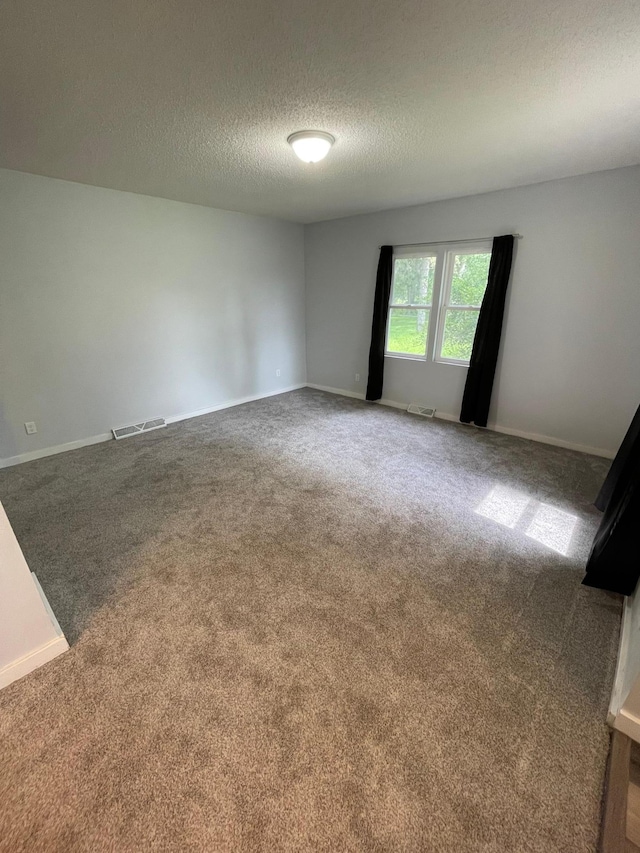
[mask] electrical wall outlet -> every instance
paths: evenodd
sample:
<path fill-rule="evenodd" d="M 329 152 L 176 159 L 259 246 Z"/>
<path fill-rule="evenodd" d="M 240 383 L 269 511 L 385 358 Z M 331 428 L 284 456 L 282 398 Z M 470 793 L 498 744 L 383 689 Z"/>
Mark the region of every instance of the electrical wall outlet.
<path fill-rule="evenodd" d="M 276 369 L 276 377 L 280 377 L 281 374 L 281 370 L 280 369 Z"/>
<path fill-rule="evenodd" d="M 361 374 L 357 373 L 355 375 L 355 380 L 356 382 L 360 382 L 360 375 Z"/>
<path fill-rule="evenodd" d="M 25 422 L 24 426 L 25 426 L 26 433 L 30 435 L 38 433 L 37 432 L 36 422 Z"/>

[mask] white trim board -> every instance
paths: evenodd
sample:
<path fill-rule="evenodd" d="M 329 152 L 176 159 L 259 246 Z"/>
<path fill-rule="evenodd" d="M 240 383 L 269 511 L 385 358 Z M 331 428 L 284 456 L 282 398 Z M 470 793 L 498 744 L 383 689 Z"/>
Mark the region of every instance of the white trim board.
<path fill-rule="evenodd" d="M 222 410 L 306 387 L 356 399 L 364 400 L 366 394 L 313 383 L 300 383 L 272 391 L 230 400 L 191 412 L 166 417 L 166 423 L 170 424 Z M 112 432 L 109 432 L 47 448 L 31 451 L 11 457 L 0 459 L 0 469 L 54 455 L 105 441 L 113 440 Z M 497 432 L 606 458 L 611 459 L 616 454 L 605 449 L 587 446 L 560 439 L 501 426 L 492 422 L 487 428 Z M 377 402 L 385 406 L 406 410 L 409 404 L 397 402 L 384 398 Z M 436 409 L 435 417 L 449 421 L 459 423 L 459 417 Z"/>
<path fill-rule="evenodd" d="M 58 636 L 64 637 L 63 632 L 51 607 L 35 572 L 30 573 L 38 591 L 43 604 Z"/>
<path fill-rule="evenodd" d="M 633 629 L 633 611 L 628 597 L 624 598 L 617 657 L 616 668 L 607 718 L 608 724 L 613 727 L 616 719 L 628 694 L 630 686 L 630 674 L 629 659 Z"/>
<path fill-rule="evenodd" d="M 614 457 L 615 453 L 605 449 L 580 444 L 553 437 L 502 426 L 495 423 L 489 423 L 486 429 L 500 433 L 530 440 L 549 445 L 556 446 L 610 459 Z M 307 387 L 352 398 L 364 400 L 366 395 L 361 392 L 354 392 L 313 383 L 307 383 Z M 462 426 L 470 426 L 475 429 L 484 429 L 473 425 L 461 424 L 458 416 L 436 410 L 435 417 L 444 420 L 458 423 Z M 376 403 L 383 405 L 404 410 L 408 407 L 409 403 L 401 403 L 383 398 Z"/>
<path fill-rule="evenodd" d="M 165 422 L 168 424 L 197 417 L 225 409 L 286 393 L 306 387 L 306 382 L 303 382 L 282 388 L 274 391 L 248 396 L 201 409 L 188 413 L 167 417 Z"/>
<path fill-rule="evenodd" d="M 112 433 L 105 433 L 82 439 L 47 448 L 31 451 L 11 457 L 0 459 L 0 469 L 4 468 L 56 454 L 66 452 L 112 439 Z"/>
<path fill-rule="evenodd" d="M 35 573 L 31 571 L 31 575 L 46 611 L 51 621 L 57 636 L 20 658 L 8 664 L 0 670 L 0 689 L 21 678 L 68 650 L 69 646 L 61 628 Z"/>
<path fill-rule="evenodd" d="M 114 440 L 112 433 L 108 432 L 66 443 L 59 445 L 32 451 L 6 458 L 0 460 L 0 469 L 50 456 L 106 441 Z M 191 412 L 166 417 L 166 423 L 170 424 L 262 399 L 300 389 L 306 387 L 306 383 L 299 383 L 281 389 L 230 400 L 208 407 Z"/>
<path fill-rule="evenodd" d="M 621 732 L 629 737 L 637 743 L 640 743 L 640 719 L 625 709 L 623 707 L 614 721 L 610 723 L 611 727 Z"/>
<path fill-rule="evenodd" d="M 635 593 L 624 600 L 616 670 L 607 720 L 610 726 L 622 732 L 640 744 L 640 720 L 638 713 L 640 706 L 640 593 Z"/>
<path fill-rule="evenodd" d="M 58 636 L 19 659 L 7 665 L 0 670 L 0 689 L 23 677 L 69 649 L 65 636 Z"/>

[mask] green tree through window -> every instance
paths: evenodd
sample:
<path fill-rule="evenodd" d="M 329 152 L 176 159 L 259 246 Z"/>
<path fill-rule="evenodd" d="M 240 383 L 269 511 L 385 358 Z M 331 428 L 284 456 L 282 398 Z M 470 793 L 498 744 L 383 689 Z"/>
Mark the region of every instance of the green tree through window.
<path fill-rule="evenodd" d="M 436 255 L 411 258 L 399 258 L 395 260 L 387 340 L 387 351 L 406 355 L 425 356 L 431 311 L 435 273 Z"/>
<path fill-rule="evenodd" d="M 387 334 L 386 353 L 426 358 L 431 318 L 438 319 L 438 328 L 433 331 L 434 350 L 428 356 L 438 361 L 468 362 L 471 354 L 480 308 L 486 287 L 491 253 L 488 246 L 476 244 L 472 247 L 462 244 L 456 247 L 442 245 L 420 256 L 395 257 Z M 436 268 L 440 277 L 440 288 L 435 288 Z M 434 305 L 435 290 L 438 303 Z"/>
<path fill-rule="evenodd" d="M 446 359 L 452 359 L 466 362 L 470 359 L 479 315 L 479 311 L 486 287 L 491 253 L 460 254 L 454 254 L 452 276 L 450 286 L 445 292 L 444 319 L 440 357 Z"/>

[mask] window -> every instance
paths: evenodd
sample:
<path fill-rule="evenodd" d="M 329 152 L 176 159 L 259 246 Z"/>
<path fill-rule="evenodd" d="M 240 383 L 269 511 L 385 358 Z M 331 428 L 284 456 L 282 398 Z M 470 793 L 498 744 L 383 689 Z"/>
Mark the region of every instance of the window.
<path fill-rule="evenodd" d="M 491 244 L 475 242 L 466 244 L 430 246 L 421 251 L 400 252 L 395 256 L 385 351 L 386 355 L 464 365 L 469 363 L 480 308 L 486 287 L 491 253 Z"/>
<path fill-rule="evenodd" d="M 443 281 L 436 348 L 436 360 L 440 361 L 469 364 L 480 308 L 486 287 L 491 253 L 482 248 L 474 252 L 447 251 L 445 259 L 445 269 Z"/>
<path fill-rule="evenodd" d="M 436 263 L 437 255 L 424 255 L 419 257 L 400 257 L 395 260 L 394 266 L 387 336 L 387 352 L 413 357 L 426 357 L 428 328 L 430 321 Z"/>

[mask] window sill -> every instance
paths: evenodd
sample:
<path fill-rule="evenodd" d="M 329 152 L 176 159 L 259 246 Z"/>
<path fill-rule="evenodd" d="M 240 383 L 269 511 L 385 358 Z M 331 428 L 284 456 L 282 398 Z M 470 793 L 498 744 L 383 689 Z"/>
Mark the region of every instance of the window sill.
<path fill-rule="evenodd" d="M 469 362 L 465 361 L 458 361 L 446 359 L 434 359 L 434 363 L 446 365 L 456 366 L 465 368 L 469 368 Z"/>
<path fill-rule="evenodd" d="M 444 359 L 435 359 L 424 356 L 404 354 L 384 352 L 384 358 L 391 358 L 401 360 L 407 360 L 425 363 L 430 362 L 434 364 L 440 364 L 468 368 L 469 366 L 469 362 Z"/>
<path fill-rule="evenodd" d="M 426 362 L 427 360 L 426 356 L 406 354 L 392 353 L 385 352 L 384 355 L 385 358 L 391 358 L 403 360 L 417 361 L 422 362 Z"/>

